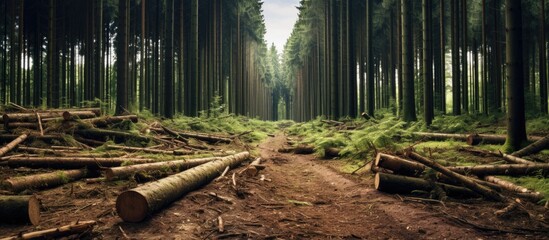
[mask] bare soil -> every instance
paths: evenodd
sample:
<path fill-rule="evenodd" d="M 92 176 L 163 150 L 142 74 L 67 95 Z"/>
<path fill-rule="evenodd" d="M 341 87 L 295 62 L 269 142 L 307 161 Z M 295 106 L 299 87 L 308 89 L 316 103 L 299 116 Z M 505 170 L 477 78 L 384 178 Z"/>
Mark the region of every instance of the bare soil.
<path fill-rule="evenodd" d="M 230 171 L 226 176 L 180 199 L 142 223 L 124 223 L 116 214 L 114 207 L 116 196 L 124 190 L 136 186 L 136 182 L 124 181 L 87 184 L 82 181 L 49 190 L 35 193 L 44 206 L 41 225 L 37 226 L 0 225 L 0 236 L 9 236 L 24 232 L 56 227 L 79 220 L 97 220 L 98 224 L 92 232 L 74 238 L 114 239 L 336 239 L 549 239 L 549 230 L 546 223 L 549 213 L 540 206 L 526 205 L 532 216 L 517 214 L 511 218 L 501 219 L 493 213 L 507 205 L 479 200 L 451 200 L 443 203 L 410 196 L 402 196 L 380 193 L 373 189 L 372 178 L 364 174 L 358 176 L 342 174 L 337 171 L 342 161 L 317 160 L 314 155 L 296 155 L 279 153 L 275 151 L 286 143 L 285 135 L 280 134 L 257 146 L 265 168 L 255 177 L 248 178 L 237 175 L 242 168 Z M 230 201 L 214 197 L 209 194 L 214 193 Z M 223 222 L 222 231 L 219 222 L 220 218 Z"/>

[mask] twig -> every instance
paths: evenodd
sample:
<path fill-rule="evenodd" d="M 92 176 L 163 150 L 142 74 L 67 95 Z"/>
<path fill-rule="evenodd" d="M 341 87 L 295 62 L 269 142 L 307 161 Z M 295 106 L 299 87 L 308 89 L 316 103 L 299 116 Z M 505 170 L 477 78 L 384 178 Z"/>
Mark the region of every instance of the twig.
<path fill-rule="evenodd" d="M 224 177 L 229 170 L 230 168 L 228 165 L 223 172 L 219 177 L 214 180 L 217 181 L 218 181 Z"/>
<path fill-rule="evenodd" d="M 125 232 L 122 228 L 121 226 L 118 226 L 120 231 L 121 231 L 122 234 L 125 239 L 130 239 L 130 238 Z"/>
<path fill-rule="evenodd" d="M 234 204 L 234 202 L 231 198 L 222 196 L 217 194 L 218 193 L 211 192 L 207 193 L 211 196 L 215 197 L 215 198 L 226 202 L 232 204 Z"/>
<path fill-rule="evenodd" d="M 367 162 L 358 168 L 354 170 L 351 174 L 352 175 L 354 175 L 356 172 L 365 167 L 370 163 L 373 161 L 371 160 Z M 376 154 L 377 156 L 377 153 Z"/>
<path fill-rule="evenodd" d="M 224 222 L 221 216 L 218 216 L 218 229 L 219 233 L 223 233 L 224 231 Z"/>
<path fill-rule="evenodd" d="M 237 173 L 233 173 L 232 178 L 232 182 L 235 187 L 236 187 L 236 176 L 235 178 L 236 174 Z"/>

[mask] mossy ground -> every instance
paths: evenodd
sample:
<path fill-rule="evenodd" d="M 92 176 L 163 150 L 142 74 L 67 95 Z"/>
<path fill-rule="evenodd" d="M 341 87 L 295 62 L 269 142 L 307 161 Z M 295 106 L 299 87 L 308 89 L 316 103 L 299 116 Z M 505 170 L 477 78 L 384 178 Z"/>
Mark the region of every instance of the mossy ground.
<path fill-rule="evenodd" d="M 447 133 L 478 133 L 505 134 L 506 128 L 503 115 L 486 116 L 482 115 L 440 116 L 435 118 L 432 125 L 428 127 L 421 121 L 413 123 L 406 123 L 393 116 L 391 112 L 379 112 L 374 120 L 355 119 L 351 120 L 345 120 L 347 126 L 359 126 L 355 129 L 346 130 L 332 124 L 324 122 L 322 117 L 308 122 L 295 124 L 286 130 L 291 137 L 298 137 L 301 143 L 315 145 L 318 156 L 323 156 L 325 147 L 334 147 L 341 148 L 340 159 L 346 163 L 340 165 L 340 172 L 351 173 L 365 163 L 373 159 L 376 151 L 389 152 L 396 152 L 411 146 L 417 151 L 445 165 L 472 165 L 490 163 L 505 163 L 501 159 L 481 157 L 459 151 L 460 148 L 469 147 L 466 143 L 459 141 L 428 141 L 422 142 L 418 139 L 413 137 L 413 132 L 423 131 Z M 549 198 L 549 180 L 540 175 L 531 177 L 507 178 L 508 180 L 543 193 Z M 529 135 L 543 136 L 549 134 L 549 118 L 541 117 L 527 120 L 527 131 Z M 549 162 L 549 149 L 531 157 L 535 160 Z M 493 151 L 503 150 L 503 145 L 480 145 L 475 148 Z"/>

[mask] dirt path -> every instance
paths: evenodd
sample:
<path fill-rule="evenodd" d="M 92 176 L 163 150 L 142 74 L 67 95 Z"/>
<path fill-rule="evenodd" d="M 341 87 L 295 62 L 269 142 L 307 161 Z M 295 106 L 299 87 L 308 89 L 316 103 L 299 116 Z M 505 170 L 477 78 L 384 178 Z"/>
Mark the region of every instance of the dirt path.
<path fill-rule="evenodd" d="M 492 203 L 477 202 L 473 205 L 453 202 L 449 202 L 444 206 L 439 204 L 404 201 L 393 195 L 382 194 L 372 189 L 371 181 L 349 178 L 334 171 L 331 167 L 336 161 L 322 161 L 306 155 L 280 154 L 276 150 L 286 142 L 285 136 L 277 135 L 258 146 L 259 154 L 266 168 L 256 177 L 247 178 L 237 174 L 242 168 L 233 170 L 225 177 L 213 182 L 173 203 L 167 208 L 153 215 L 142 224 L 123 223 L 114 210 L 114 203 L 118 194 L 124 190 L 135 187 L 137 183 L 125 181 L 88 184 L 81 182 L 37 193 L 46 208 L 43 214 L 43 223 L 36 227 L 0 225 L 0 236 L 16 235 L 21 232 L 57 227 L 78 220 L 97 220 L 98 224 L 89 238 L 106 239 L 128 238 L 133 239 L 473 239 L 524 238 L 545 239 L 545 235 L 521 234 L 511 234 L 485 229 L 481 231 L 471 227 L 504 226 L 514 222 L 522 227 L 532 226 L 520 219 L 513 222 L 498 222 L 490 218 L 494 210 L 505 206 Z M 460 224 L 455 218 L 478 219 L 477 225 Z M 213 197 L 211 193 L 216 194 L 222 198 Z M 447 217 L 447 213 L 457 217 Z"/>

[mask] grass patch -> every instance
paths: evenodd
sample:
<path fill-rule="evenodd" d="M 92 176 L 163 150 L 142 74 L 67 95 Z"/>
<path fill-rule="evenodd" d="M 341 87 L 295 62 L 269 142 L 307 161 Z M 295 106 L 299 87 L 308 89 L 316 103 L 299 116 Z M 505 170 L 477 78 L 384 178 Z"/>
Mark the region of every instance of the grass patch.
<path fill-rule="evenodd" d="M 544 177 L 540 175 L 541 176 L 528 176 L 516 177 L 500 176 L 501 178 L 509 181 L 516 184 L 538 192 L 542 193 L 545 201 L 549 200 L 549 179 Z"/>

